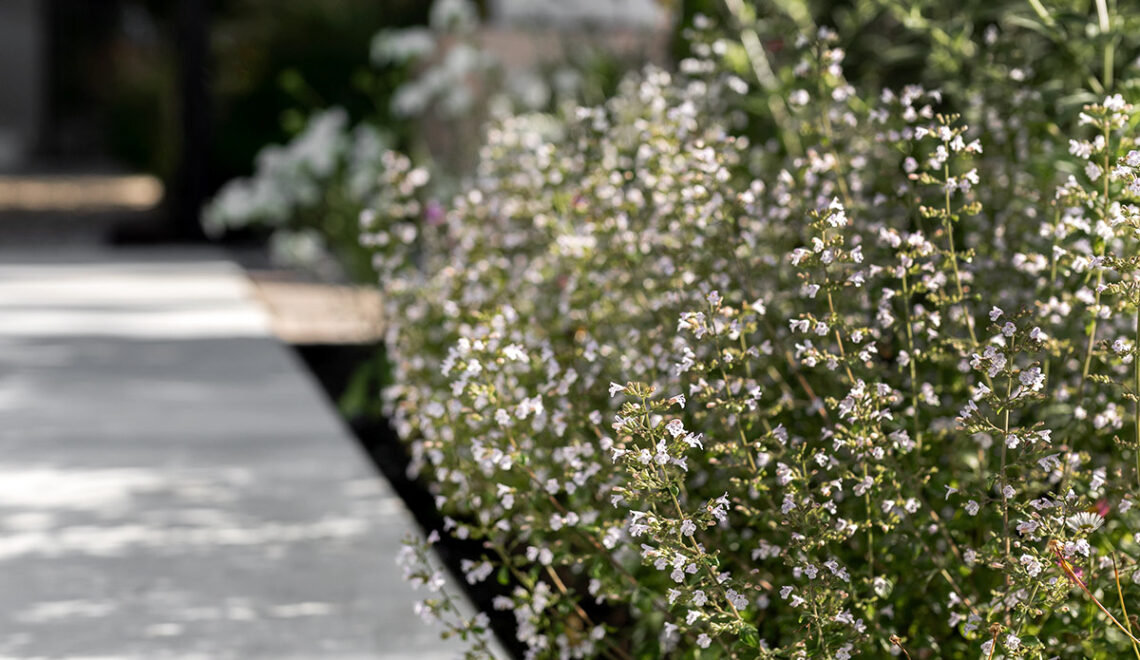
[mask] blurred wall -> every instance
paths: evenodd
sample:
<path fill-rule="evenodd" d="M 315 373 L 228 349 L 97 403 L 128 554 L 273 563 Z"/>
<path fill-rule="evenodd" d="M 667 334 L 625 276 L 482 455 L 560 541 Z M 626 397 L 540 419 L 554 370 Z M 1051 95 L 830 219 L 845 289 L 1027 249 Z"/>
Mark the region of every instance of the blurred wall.
<path fill-rule="evenodd" d="M 39 0 L 0 0 L 0 169 L 9 169 L 19 166 L 36 146 L 40 127 L 39 118 L 42 114 L 43 44 L 43 3 Z"/>

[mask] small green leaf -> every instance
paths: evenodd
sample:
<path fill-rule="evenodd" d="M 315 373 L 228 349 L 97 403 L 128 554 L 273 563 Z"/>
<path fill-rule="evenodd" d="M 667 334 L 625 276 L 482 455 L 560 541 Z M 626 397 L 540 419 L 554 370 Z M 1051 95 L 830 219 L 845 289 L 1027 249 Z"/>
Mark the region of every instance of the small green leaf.
<path fill-rule="evenodd" d="M 749 647 L 754 648 L 759 648 L 759 635 L 757 629 L 753 626 L 749 624 L 744 624 L 740 633 L 740 640 Z"/>

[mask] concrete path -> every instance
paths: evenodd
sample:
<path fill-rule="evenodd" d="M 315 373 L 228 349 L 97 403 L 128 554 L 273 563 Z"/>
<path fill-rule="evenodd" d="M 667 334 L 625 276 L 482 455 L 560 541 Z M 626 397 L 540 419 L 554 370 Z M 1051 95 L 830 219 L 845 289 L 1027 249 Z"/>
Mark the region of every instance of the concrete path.
<path fill-rule="evenodd" d="M 325 398 L 291 352 L 269 335 L 263 311 L 248 298 L 248 285 L 240 269 L 211 252 L 91 252 L 42 258 L 0 253 L 0 658 L 274 658 L 413 658 L 425 660 L 455 656 L 411 610 L 415 596 L 392 561 L 402 536 L 415 528 L 403 506 L 373 470 Z"/>

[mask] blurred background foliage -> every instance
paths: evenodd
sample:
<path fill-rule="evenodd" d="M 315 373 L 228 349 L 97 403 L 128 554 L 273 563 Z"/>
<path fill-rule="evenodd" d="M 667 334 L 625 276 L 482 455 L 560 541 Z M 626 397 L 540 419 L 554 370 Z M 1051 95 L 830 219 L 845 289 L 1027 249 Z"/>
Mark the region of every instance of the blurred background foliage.
<path fill-rule="evenodd" d="M 377 30 L 425 23 L 429 4 L 415 0 L 289 0 L 214 0 L 209 7 L 210 58 L 207 71 L 210 93 L 211 156 L 209 169 L 213 185 L 251 172 L 255 155 L 265 145 L 283 141 L 301 131 L 311 112 L 334 104 L 345 108 L 354 119 L 372 115 L 391 125 L 387 98 L 406 73 L 401 67 L 370 67 L 367 58 L 370 41 Z M 140 0 L 119 2 L 116 12 L 92 11 L 92 4 L 78 3 L 60 10 L 60 39 L 72 43 L 61 53 L 75 64 L 57 67 L 64 77 L 56 83 L 63 108 L 106 108 L 94 121 L 102 125 L 110 155 L 128 167 L 169 177 L 177 160 L 176 95 L 177 40 L 173 39 L 176 3 Z M 110 76 L 91 76 L 92 62 L 106 62 Z M 101 29 L 91 29 L 92 17 L 118 17 Z M 81 104 L 93 96 L 103 103 Z"/>
<path fill-rule="evenodd" d="M 687 33 L 699 13 L 756 34 L 776 71 L 788 35 L 826 25 L 835 29 L 847 54 L 845 75 L 853 84 L 892 87 L 918 82 L 959 99 L 978 93 L 1001 75 L 1018 76 L 1049 93 L 1048 102 L 1074 111 L 1091 98 L 1137 82 L 1120 74 L 1134 62 L 1140 35 L 1140 23 L 1122 0 L 965 0 L 953 3 L 928 0 L 660 0 L 675 17 L 671 50 L 676 61 L 692 51 Z M 407 122 L 391 113 L 391 97 L 413 71 L 405 63 L 368 60 L 373 38 L 379 31 L 427 25 L 433 2 L 422 0 L 214 0 L 209 3 L 211 55 L 208 68 L 211 96 L 211 179 L 214 187 L 233 177 L 250 173 L 257 150 L 297 135 L 315 110 L 335 105 L 345 108 L 353 122 L 369 117 L 396 137 L 396 147 L 407 147 L 412 132 Z M 177 158 L 175 2 L 160 0 L 57 0 L 51 4 L 53 77 L 50 83 L 55 119 L 48 151 L 73 152 L 92 142 L 124 166 L 169 177 Z M 596 53 L 571 52 L 574 68 L 584 71 L 581 101 L 594 104 L 611 89 L 625 67 Z M 752 94 L 750 113 L 760 135 L 770 109 L 763 94 Z M 727 55 L 748 81 L 753 77 L 751 59 L 738 42 Z M 473 3 L 481 17 L 488 11 L 486 2 Z M 986 38 L 996 30 L 1003 38 L 989 44 Z"/>
<path fill-rule="evenodd" d="M 295 65 L 268 59 L 272 48 L 258 47 L 247 53 L 245 43 L 228 33 L 246 34 L 247 18 L 233 19 L 235 28 L 215 28 L 215 59 L 226 62 L 215 83 L 217 103 L 231 103 L 237 110 L 222 109 L 228 120 L 217 129 L 216 156 L 224 172 L 236 172 L 247 161 L 255 161 L 252 176 L 229 180 L 203 213 L 209 235 L 267 235 L 277 261 L 307 268 L 323 277 L 373 281 L 369 252 L 358 246 L 358 216 L 379 202 L 383 151 L 392 148 L 408 154 L 432 172 L 431 198 L 443 201 L 475 167 L 486 120 L 519 112 L 558 113 L 573 104 L 598 104 L 611 94 L 625 71 L 643 65 L 654 38 L 664 42 L 669 31 L 633 30 L 633 38 L 612 26 L 592 32 L 581 23 L 569 28 L 537 20 L 517 26 L 501 16 L 490 22 L 485 7 L 470 0 L 438 0 L 416 6 L 427 15 L 410 12 L 381 26 L 361 20 L 353 37 L 336 42 L 347 51 Z M 288 44 L 295 36 L 255 20 L 253 33 L 273 35 L 261 41 Z M 268 139 L 254 128 L 271 116 L 279 117 L 280 132 Z M 297 8 L 297 21 L 311 31 L 318 22 Z M 274 79 L 277 88 L 258 87 L 249 80 Z M 337 36 L 340 27 L 325 24 L 320 31 Z M 248 15 L 260 16 L 264 6 Z"/>
<path fill-rule="evenodd" d="M 417 0 L 292 0 L 284 3 L 273 0 L 230 0 L 215 8 L 211 24 L 214 170 L 218 182 L 251 171 L 254 154 L 267 144 L 281 142 L 301 131 L 311 113 L 333 105 L 344 107 L 353 121 L 371 117 L 392 129 L 398 128 L 389 110 L 391 93 L 408 74 L 402 65 L 370 66 L 367 57 L 373 36 L 381 29 L 425 24 L 430 4 Z"/>
<path fill-rule="evenodd" d="M 773 71 L 780 71 L 781 57 L 788 50 L 784 34 L 813 33 L 822 26 L 834 29 L 846 54 L 844 77 L 858 88 L 899 88 L 910 83 L 942 91 L 946 100 L 955 99 L 960 105 L 946 110 L 967 111 L 961 101 L 993 96 L 994 105 L 1002 104 L 995 96 L 1004 93 L 1004 83 L 1011 80 L 1043 92 L 1041 101 L 1061 109 L 1064 120 L 1073 117 L 1081 106 L 1110 92 L 1136 88 L 1140 81 L 1120 74 L 1135 65 L 1140 43 L 1140 20 L 1134 4 L 1112 0 L 965 0 L 953 3 L 931 0 L 682 0 L 674 52 L 678 58 L 692 54 L 691 30 L 695 16 L 703 14 L 719 25 L 739 28 L 725 54 L 725 62 L 747 80 L 754 79 L 755 58 L 748 54 L 746 33 L 757 35 Z M 760 123 L 756 135 L 775 135 L 770 109 L 762 94 L 752 94 L 751 116 Z M 786 78 L 765 92 L 787 91 L 794 82 Z"/>
<path fill-rule="evenodd" d="M 542 61 L 522 72 L 484 58 L 486 41 L 474 28 L 493 13 L 495 2 L 446 0 L 213 0 L 208 3 L 210 53 L 206 72 L 210 95 L 209 189 L 255 172 L 259 154 L 267 145 L 284 144 L 301 136 L 315 116 L 332 107 L 344 109 L 346 131 L 364 122 L 378 130 L 386 147 L 400 150 L 432 168 L 436 197 L 441 200 L 476 160 L 481 122 L 497 112 L 536 111 L 557 114 L 565 101 L 594 105 L 611 93 L 624 72 L 652 58 L 636 53 L 616 56 L 584 38 L 600 31 L 589 26 L 561 39 L 559 58 Z M 752 87 L 740 100 L 733 129 L 761 143 L 794 150 L 797 137 L 780 127 L 788 96 L 798 85 L 787 60 L 793 50 L 787 36 L 832 28 L 845 52 L 845 78 L 861 90 L 917 83 L 944 91 L 944 111 L 962 112 L 971 125 L 987 126 L 986 113 L 1017 112 L 1040 135 L 1052 135 L 1086 103 L 1111 91 L 1131 92 L 1138 83 L 1134 74 L 1140 43 L 1140 26 L 1135 3 L 1118 0 L 721 0 L 660 0 L 657 4 L 671 20 L 662 37 L 671 67 L 698 48 L 716 44 L 724 65 Z M 53 0 L 51 135 L 46 136 L 48 153 L 91 153 L 131 170 L 151 172 L 170 182 L 179 163 L 177 2 L 158 0 Z M 353 262 L 354 219 L 363 200 L 343 199 L 343 191 L 329 190 L 325 207 L 306 208 L 296 222 L 342 244 L 340 259 Z M 1004 99 L 1007 81 L 1035 91 L 1032 97 Z M 716 35 L 695 28 L 700 15 L 711 17 Z M 438 18 L 456 12 L 469 14 L 468 25 Z M 355 278 L 368 277 L 366 262 L 347 268 Z M 265 237 L 268 231 L 251 226 L 232 233 Z M 1048 153 L 1024 166 L 1049 169 Z"/>

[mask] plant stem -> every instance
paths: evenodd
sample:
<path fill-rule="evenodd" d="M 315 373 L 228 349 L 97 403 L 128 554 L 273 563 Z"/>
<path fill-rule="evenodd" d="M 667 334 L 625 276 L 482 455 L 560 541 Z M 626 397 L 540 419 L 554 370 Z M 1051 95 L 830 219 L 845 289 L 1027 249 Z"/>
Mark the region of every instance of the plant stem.
<path fill-rule="evenodd" d="M 745 7 L 743 0 L 725 0 L 725 4 L 739 26 L 741 43 L 744 48 L 755 76 L 767 93 L 768 105 L 776 124 L 781 127 L 780 136 L 790 156 L 797 157 L 803 155 L 803 148 L 799 140 L 799 133 L 791 124 L 790 110 L 786 103 L 784 95 L 779 92 L 780 83 L 768 59 L 758 35 L 754 30 L 744 25 Z"/>
<path fill-rule="evenodd" d="M 922 436 L 918 418 L 919 414 L 915 348 L 910 307 L 910 298 L 907 275 L 904 268 L 902 279 L 904 314 L 906 326 L 906 335 L 909 358 L 908 362 L 911 382 L 911 395 L 913 411 L 912 419 L 917 451 L 921 454 L 922 448 Z"/>
<path fill-rule="evenodd" d="M 1114 576 L 1118 592 L 1120 602 L 1129 634 L 1131 635 L 1132 631 L 1131 623 L 1125 603 L 1115 556 L 1115 551 L 1111 556 L 1114 572 Z M 1140 660 L 1140 647 L 1135 640 L 1130 640 L 1135 656 Z"/>
<path fill-rule="evenodd" d="M 853 387 L 856 381 L 850 368 L 847 362 L 847 358 L 840 329 L 837 322 L 834 332 L 845 373 L 850 383 Z M 829 289 L 827 292 L 827 298 L 828 306 L 832 322 L 838 321 L 833 302 L 833 298 Z"/>
<path fill-rule="evenodd" d="M 891 643 L 898 648 L 907 660 L 911 660 L 911 656 L 905 647 L 903 646 L 901 638 L 896 635 L 892 635 L 890 639 Z"/>
<path fill-rule="evenodd" d="M 1081 579 L 1076 574 L 1072 568 L 1071 564 L 1067 561 L 1058 549 L 1054 548 L 1053 552 L 1057 557 L 1063 571 L 1070 580 L 1079 586 L 1082 590 L 1091 600 L 1109 619 L 1120 631 L 1126 635 L 1133 644 L 1140 644 L 1140 639 L 1138 639 L 1114 617 L 1100 601 L 1092 593 Z M 1050 543 L 1056 543 L 1055 540 Z"/>
<path fill-rule="evenodd" d="M 965 296 L 961 281 L 960 272 L 958 266 L 958 260 L 954 243 L 953 230 L 952 222 L 948 219 L 946 225 L 948 236 L 948 241 L 955 283 L 958 296 L 960 302 L 963 306 L 963 311 L 965 315 L 967 328 L 974 347 L 979 345 L 974 328 L 973 318 L 965 303 Z M 947 192 L 947 198 L 950 196 Z"/>
<path fill-rule="evenodd" d="M 1103 267 L 1098 264 L 1096 284 L 1094 291 L 1093 317 L 1088 337 L 1080 387 L 1080 391 L 1083 392 L 1090 370 L 1098 323 L 1101 297 L 1101 287 L 1103 283 Z M 1105 119 L 1103 129 L 1103 133 L 1105 140 L 1103 170 L 1102 174 L 1103 182 L 1103 195 L 1101 213 L 1101 220 L 1107 223 L 1110 209 L 1110 199 L 1109 176 L 1111 144 L 1110 140 L 1111 136 L 1109 122 Z M 1097 251 L 1097 256 L 1103 258 L 1104 254 L 1103 240 Z"/>
<path fill-rule="evenodd" d="M 1008 505 L 1006 468 L 1007 464 L 1007 450 L 1008 444 L 1005 440 L 1008 436 L 1010 423 L 1010 400 L 1013 379 L 1012 374 L 1007 380 L 1007 388 L 1004 409 L 1003 433 L 1000 460 L 1000 470 L 999 474 L 1002 491 L 1002 513 L 1005 561 L 1009 563 L 1011 552 L 1011 543 L 1009 531 L 1009 509 Z M 1007 586 L 1012 582 L 1012 576 L 1007 572 L 1006 577 Z"/>
<path fill-rule="evenodd" d="M 1099 26 L 1101 37 L 1105 40 L 1103 54 L 1103 69 L 1102 74 L 1105 94 L 1110 92 L 1113 86 L 1114 68 L 1114 46 L 1110 36 L 1111 24 L 1106 0 L 1096 0 Z"/>
<path fill-rule="evenodd" d="M 710 302 L 709 309 L 709 313 L 710 325 L 714 326 L 711 333 L 713 337 L 717 352 L 717 363 L 726 389 L 730 380 L 724 366 L 724 354 L 720 342 L 719 333 L 715 332 L 715 321 L 713 321 L 716 311 Z M 757 473 L 757 466 L 748 442 L 747 437 L 740 420 L 741 414 L 734 415 L 741 443 L 741 448 L 745 455 L 753 475 Z M 643 399 L 643 405 L 648 406 L 647 402 Z"/>
<path fill-rule="evenodd" d="M 980 345 L 975 332 L 973 317 L 966 302 L 964 291 L 961 280 L 956 249 L 954 242 L 951 199 L 949 185 L 950 175 L 948 161 L 944 166 L 944 176 L 943 185 L 945 192 L 945 209 L 944 226 L 947 230 L 948 244 L 954 280 L 959 302 L 962 306 L 962 310 L 965 316 L 966 324 L 972 345 L 972 349 L 976 350 Z M 992 390 L 994 385 L 988 373 L 982 373 L 987 385 Z"/>
<path fill-rule="evenodd" d="M 1039 583 L 1035 583 L 1029 597 L 1025 603 L 1027 610 L 1031 608 L 1039 589 L 1040 585 Z M 1027 617 L 1023 617 L 1019 622 L 1017 630 L 1015 634 L 1020 637 L 1022 631 Z"/>
<path fill-rule="evenodd" d="M 825 145 L 831 153 L 836 163 L 835 171 L 837 175 L 836 180 L 845 206 L 849 208 L 854 204 L 847 183 L 841 154 L 835 147 L 833 130 L 829 115 L 828 108 L 821 105 L 820 110 L 820 119 Z M 816 56 L 816 64 L 817 98 L 821 103 L 829 98 L 824 87 L 822 64 L 823 53 L 817 49 Z"/>

